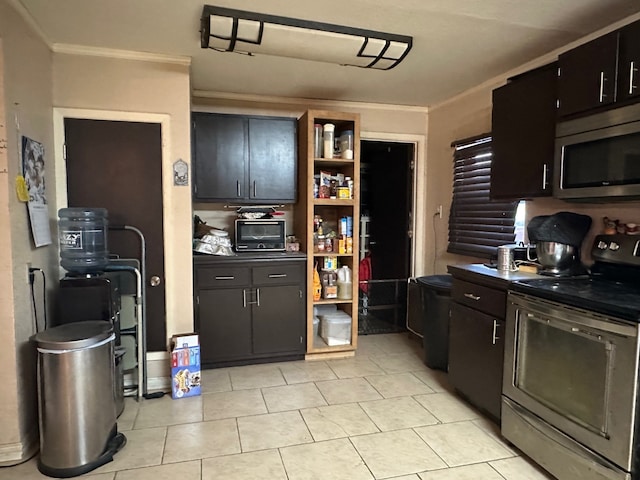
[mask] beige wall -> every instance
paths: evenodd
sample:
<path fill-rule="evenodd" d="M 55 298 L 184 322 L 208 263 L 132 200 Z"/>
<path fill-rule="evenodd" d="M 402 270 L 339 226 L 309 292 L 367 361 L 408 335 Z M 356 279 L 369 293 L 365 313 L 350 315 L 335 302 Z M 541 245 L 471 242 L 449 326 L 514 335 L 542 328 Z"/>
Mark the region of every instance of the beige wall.
<path fill-rule="evenodd" d="M 27 264 L 40 269 L 45 274 L 49 288 L 56 278 L 58 257 L 55 236 L 55 193 L 52 122 L 51 113 L 52 55 L 47 46 L 6 2 L 0 2 L 0 39 L 2 43 L 0 77 L 0 117 L 4 117 L 0 131 L 0 292 L 0 364 L 2 368 L 0 375 L 0 464 L 13 464 L 27 459 L 38 448 L 35 355 L 35 347 L 29 341 L 29 337 L 35 333 L 29 286 L 27 280 Z M 26 136 L 43 143 L 45 150 L 45 181 L 54 245 L 35 248 L 31 237 L 26 205 L 18 201 L 14 187 L 16 176 L 22 173 L 20 150 L 21 136 Z M 44 321 L 42 278 L 39 273 L 36 277 L 35 291 L 40 325 Z"/>
<path fill-rule="evenodd" d="M 190 83 L 188 62 L 164 62 L 151 59 L 122 59 L 78 54 L 56 53 L 54 57 L 53 88 L 53 99 L 55 109 L 78 110 L 83 118 L 102 118 L 158 122 L 158 115 L 167 116 L 168 120 L 163 126 L 163 198 L 167 335 L 193 331 L 192 282 L 192 259 L 191 240 L 192 234 L 191 187 L 173 185 L 172 165 L 178 158 L 190 163 L 191 158 L 190 135 Z M 58 160 L 63 163 L 61 146 L 55 153 Z M 146 239 L 149 243 L 155 239 Z"/>
<path fill-rule="evenodd" d="M 493 89 L 504 84 L 508 77 L 555 60 L 561 52 L 628 23 L 640 19 L 640 15 L 634 15 L 624 20 L 514 70 L 506 73 L 441 104 L 430 108 L 427 144 L 427 178 L 425 211 L 429 214 L 435 210 L 439 204 L 445 205 L 443 219 L 434 220 L 435 231 L 427 229 L 426 260 L 424 267 L 427 273 L 445 273 L 448 264 L 454 264 L 487 261 L 447 253 L 448 215 L 451 203 L 453 167 L 453 152 L 450 145 L 454 141 L 491 131 L 491 94 Z M 602 230 L 602 217 L 607 216 L 626 222 L 640 223 L 640 202 L 629 202 L 589 204 L 570 203 L 551 198 L 542 198 L 527 201 L 527 221 L 534 216 L 551 214 L 560 211 L 570 211 L 591 216 L 593 221 L 592 227 L 583 244 L 582 255 L 584 262 L 590 262 L 589 251 L 593 237 Z"/>

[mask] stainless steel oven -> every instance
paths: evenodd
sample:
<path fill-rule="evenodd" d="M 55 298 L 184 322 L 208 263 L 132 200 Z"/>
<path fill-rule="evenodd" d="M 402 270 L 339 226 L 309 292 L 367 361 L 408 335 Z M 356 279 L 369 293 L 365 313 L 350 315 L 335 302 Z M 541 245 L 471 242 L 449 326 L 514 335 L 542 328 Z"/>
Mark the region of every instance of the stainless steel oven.
<path fill-rule="evenodd" d="M 503 386 L 502 434 L 559 479 L 630 479 L 633 457 L 633 443 L 636 408 L 638 360 L 638 324 L 510 291 L 508 298 Z"/>
<path fill-rule="evenodd" d="M 502 407 L 502 433 L 507 439 L 560 480 L 640 480 L 640 434 L 638 385 L 640 312 L 640 236 L 616 235 L 597 235 L 590 252 L 594 261 L 589 273 L 566 278 L 544 278 L 516 281 L 510 285 L 507 308 Z"/>

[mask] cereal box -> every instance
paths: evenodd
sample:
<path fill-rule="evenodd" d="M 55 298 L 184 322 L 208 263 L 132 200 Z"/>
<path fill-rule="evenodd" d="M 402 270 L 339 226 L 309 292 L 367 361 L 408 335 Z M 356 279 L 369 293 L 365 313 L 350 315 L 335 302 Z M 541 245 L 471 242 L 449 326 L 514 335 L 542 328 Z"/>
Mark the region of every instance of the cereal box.
<path fill-rule="evenodd" d="M 195 333 L 174 335 L 171 340 L 171 370 L 172 398 L 177 399 L 187 397 L 201 395 L 201 377 L 199 337 Z"/>

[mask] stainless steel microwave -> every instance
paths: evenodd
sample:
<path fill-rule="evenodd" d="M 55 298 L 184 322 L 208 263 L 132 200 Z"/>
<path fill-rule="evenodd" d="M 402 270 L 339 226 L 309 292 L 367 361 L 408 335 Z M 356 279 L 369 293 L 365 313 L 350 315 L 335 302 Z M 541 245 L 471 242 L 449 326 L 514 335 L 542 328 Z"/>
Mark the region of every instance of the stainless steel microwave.
<path fill-rule="evenodd" d="M 612 200 L 624 198 L 640 198 L 640 103 L 599 113 L 589 116 L 559 123 L 556 130 L 554 181 L 554 196 L 566 200 Z"/>
<path fill-rule="evenodd" d="M 286 221 L 274 219 L 259 219 L 255 220 L 247 219 L 235 219 L 235 248 L 237 252 L 248 251 L 285 251 L 286 231 Z"/>

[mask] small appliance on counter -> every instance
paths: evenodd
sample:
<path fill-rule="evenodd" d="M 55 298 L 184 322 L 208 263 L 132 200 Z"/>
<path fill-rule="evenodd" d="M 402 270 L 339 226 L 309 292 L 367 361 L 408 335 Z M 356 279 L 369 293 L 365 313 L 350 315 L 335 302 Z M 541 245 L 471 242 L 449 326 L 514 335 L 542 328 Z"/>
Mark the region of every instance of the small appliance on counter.
<path fill-rule="evenodd" d="M 531 219 L 527 227 L 529 240 L 536 244 L 536 261 L 541 265 L 538 274 L 561 277 L 583 275 L 588 272 L 581 262 L 580 247 L 592 223 L 591 217 L 570 212 L 559 212 L 552 215 L 535 217 Z"/>

